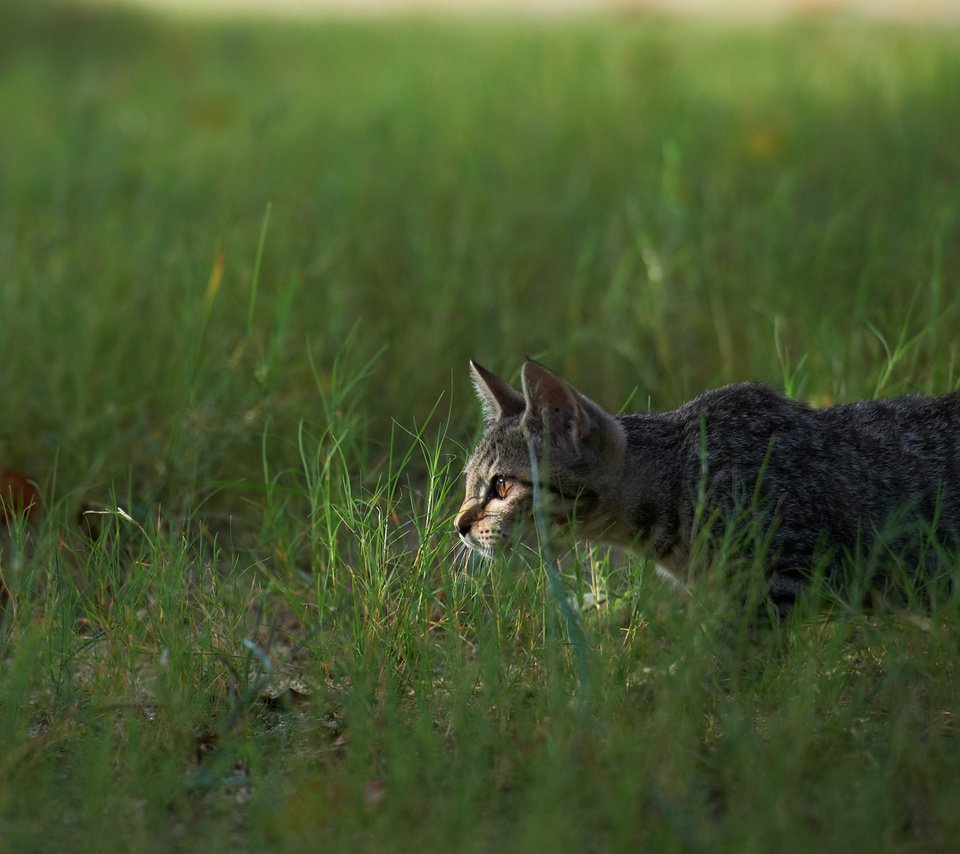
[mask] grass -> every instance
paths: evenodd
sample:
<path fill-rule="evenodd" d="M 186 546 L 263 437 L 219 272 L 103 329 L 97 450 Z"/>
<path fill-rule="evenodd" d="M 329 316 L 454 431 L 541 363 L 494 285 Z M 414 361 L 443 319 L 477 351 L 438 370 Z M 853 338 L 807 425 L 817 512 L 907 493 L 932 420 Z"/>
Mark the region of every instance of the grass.
<path fill-rule="evenodd" d="M 191 23 L 42 3 L 0 10 L 0 466 L 37 480 L 43 505 L 29 520 L 17 514 L 0 537 L 0 847 L 11 850 L 415 848 L 730 850 L 952 850 L 958 843 L 960 608 L 944 601 L 923 627 L 900 613 L 805 615 L 781 638 L 749 643 L 729 633 L 722 589 L 689 600 L 659 582 L 645 563 L 582 549 L 564 567 L 568 593 L 603 592 L 609 602 L 565 626 L 544 567 L 506 562 L 462 570 L 452 559 L 451 527 L 463 458 L 480 421 L 465 372 L 468 355 L 507 375 L 536 355 L 610 407 L 665 408 L 720 382 L 757 377 L 819 404 L 906 391 L 944 392 L 960 384 L 957 287 L 960 264 L 960 33 L 810 18 L 767 27 L 720 27 L 648 17 L 561 22 Z"/>

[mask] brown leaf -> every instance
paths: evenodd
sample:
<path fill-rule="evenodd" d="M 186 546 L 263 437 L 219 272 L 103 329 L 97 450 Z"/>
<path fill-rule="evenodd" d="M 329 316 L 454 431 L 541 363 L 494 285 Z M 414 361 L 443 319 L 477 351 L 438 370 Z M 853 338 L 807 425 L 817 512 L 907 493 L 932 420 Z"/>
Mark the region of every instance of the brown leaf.
<path fill-rule="evenodd" d="M 40 496 L 38 484 L 23 472 L 14 470 L 6 470 L 0 476 L 0 518 L 4 524 L 9 525 L 15 517 L 20 515 L 28 519 L 34 516 L 40 509 Z"/>

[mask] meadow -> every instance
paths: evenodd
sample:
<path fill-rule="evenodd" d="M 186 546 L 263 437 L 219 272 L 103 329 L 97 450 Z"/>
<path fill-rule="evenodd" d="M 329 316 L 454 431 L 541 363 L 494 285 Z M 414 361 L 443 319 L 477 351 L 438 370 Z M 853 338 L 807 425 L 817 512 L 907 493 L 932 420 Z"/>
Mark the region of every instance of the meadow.
<path fill-rule="evenodd" d="M 717 583 L 690 600 L 657 579 L 648 561 L 579 548 L 557 573 L 535 560 L 461 561 L 452 536 L 464 457 L 481 424 L 465 366 L 470 356 L 514 380 L 525 355 L 543 360 L 609 408 L 667 408 L 724 381 L 762 379 L 814 404 L 910 392 L 941 393 L 960 387 L 960 32 L 814 16 L 772 24 L 716 24 L 643 15 L 570 20 L 189 21 L 39 2 L 0 9 L 0 470 L 9 471 L 0 534 L 0 848 L 7 850 L 473 850 L 948 851 L 960 847 L 960 599 L 948 596 L 918 609 L 804 611 L 762 639 L 730 630 L 731 599 Z M 36 481 L 41 506 L 25 511 L 21 476 Z"/>

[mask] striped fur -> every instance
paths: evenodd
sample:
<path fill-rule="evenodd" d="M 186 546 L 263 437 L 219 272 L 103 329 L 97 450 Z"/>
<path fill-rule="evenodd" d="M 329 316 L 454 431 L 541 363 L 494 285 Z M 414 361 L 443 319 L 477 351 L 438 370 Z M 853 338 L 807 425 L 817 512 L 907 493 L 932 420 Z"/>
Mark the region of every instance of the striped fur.
<path fill-rule="evenodd" d="M 931 571 L 944 549 L 960 546 L 960 391 L 934 398 L 906 397 L 813 409 L 760 384 L 740 384 L 709 391 L 672 412 L 613 416 L 540 364 L 528 360 L 522 367 L 520 391 L 471 361 L 471 372 L 488 424 L 466 467 L 466 498 L 454 522 L 465 545 L 489 557 L 518 533 L 529 531 L 533 505 L 533 456 L 537 461 L 551 523 L 562 533 L 647 550 L 659 564 L 690 583 L 692 545 L 701 533 L 709 539 L 751 528 L 755 536 L 738 540 L 748 550 L 762 540 L 770 596 L 779 611 L 785 610 L 817 566 L 839 579 L 848 556 L 868 556 L 870 566 L 897 560 L 913 574 Z"/>

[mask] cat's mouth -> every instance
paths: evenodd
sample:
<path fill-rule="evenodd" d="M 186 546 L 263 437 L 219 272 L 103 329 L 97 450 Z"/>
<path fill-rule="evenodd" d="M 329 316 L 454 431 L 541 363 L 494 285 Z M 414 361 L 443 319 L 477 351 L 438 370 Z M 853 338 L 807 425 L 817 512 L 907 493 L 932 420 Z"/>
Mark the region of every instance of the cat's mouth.
<path fill-rule="evenodd" d="M 499 550 L 492 542 L 486 542 L 480 539 L 471 532 L 459 532 L 460 542 L 469 549 L 473 553 L 488 561 L 492 561 L 496 556 Z M 486 539 L 493 539 L 489 533 Z"/>
<path fill-rule="evenodd" d="M 467 553 L 476 556 L 486 562 L 492 562 L 497 555 L 493 548 L 485 546 L 478 545 L 467 540 L 462 540 L 467 549 Z"/>

